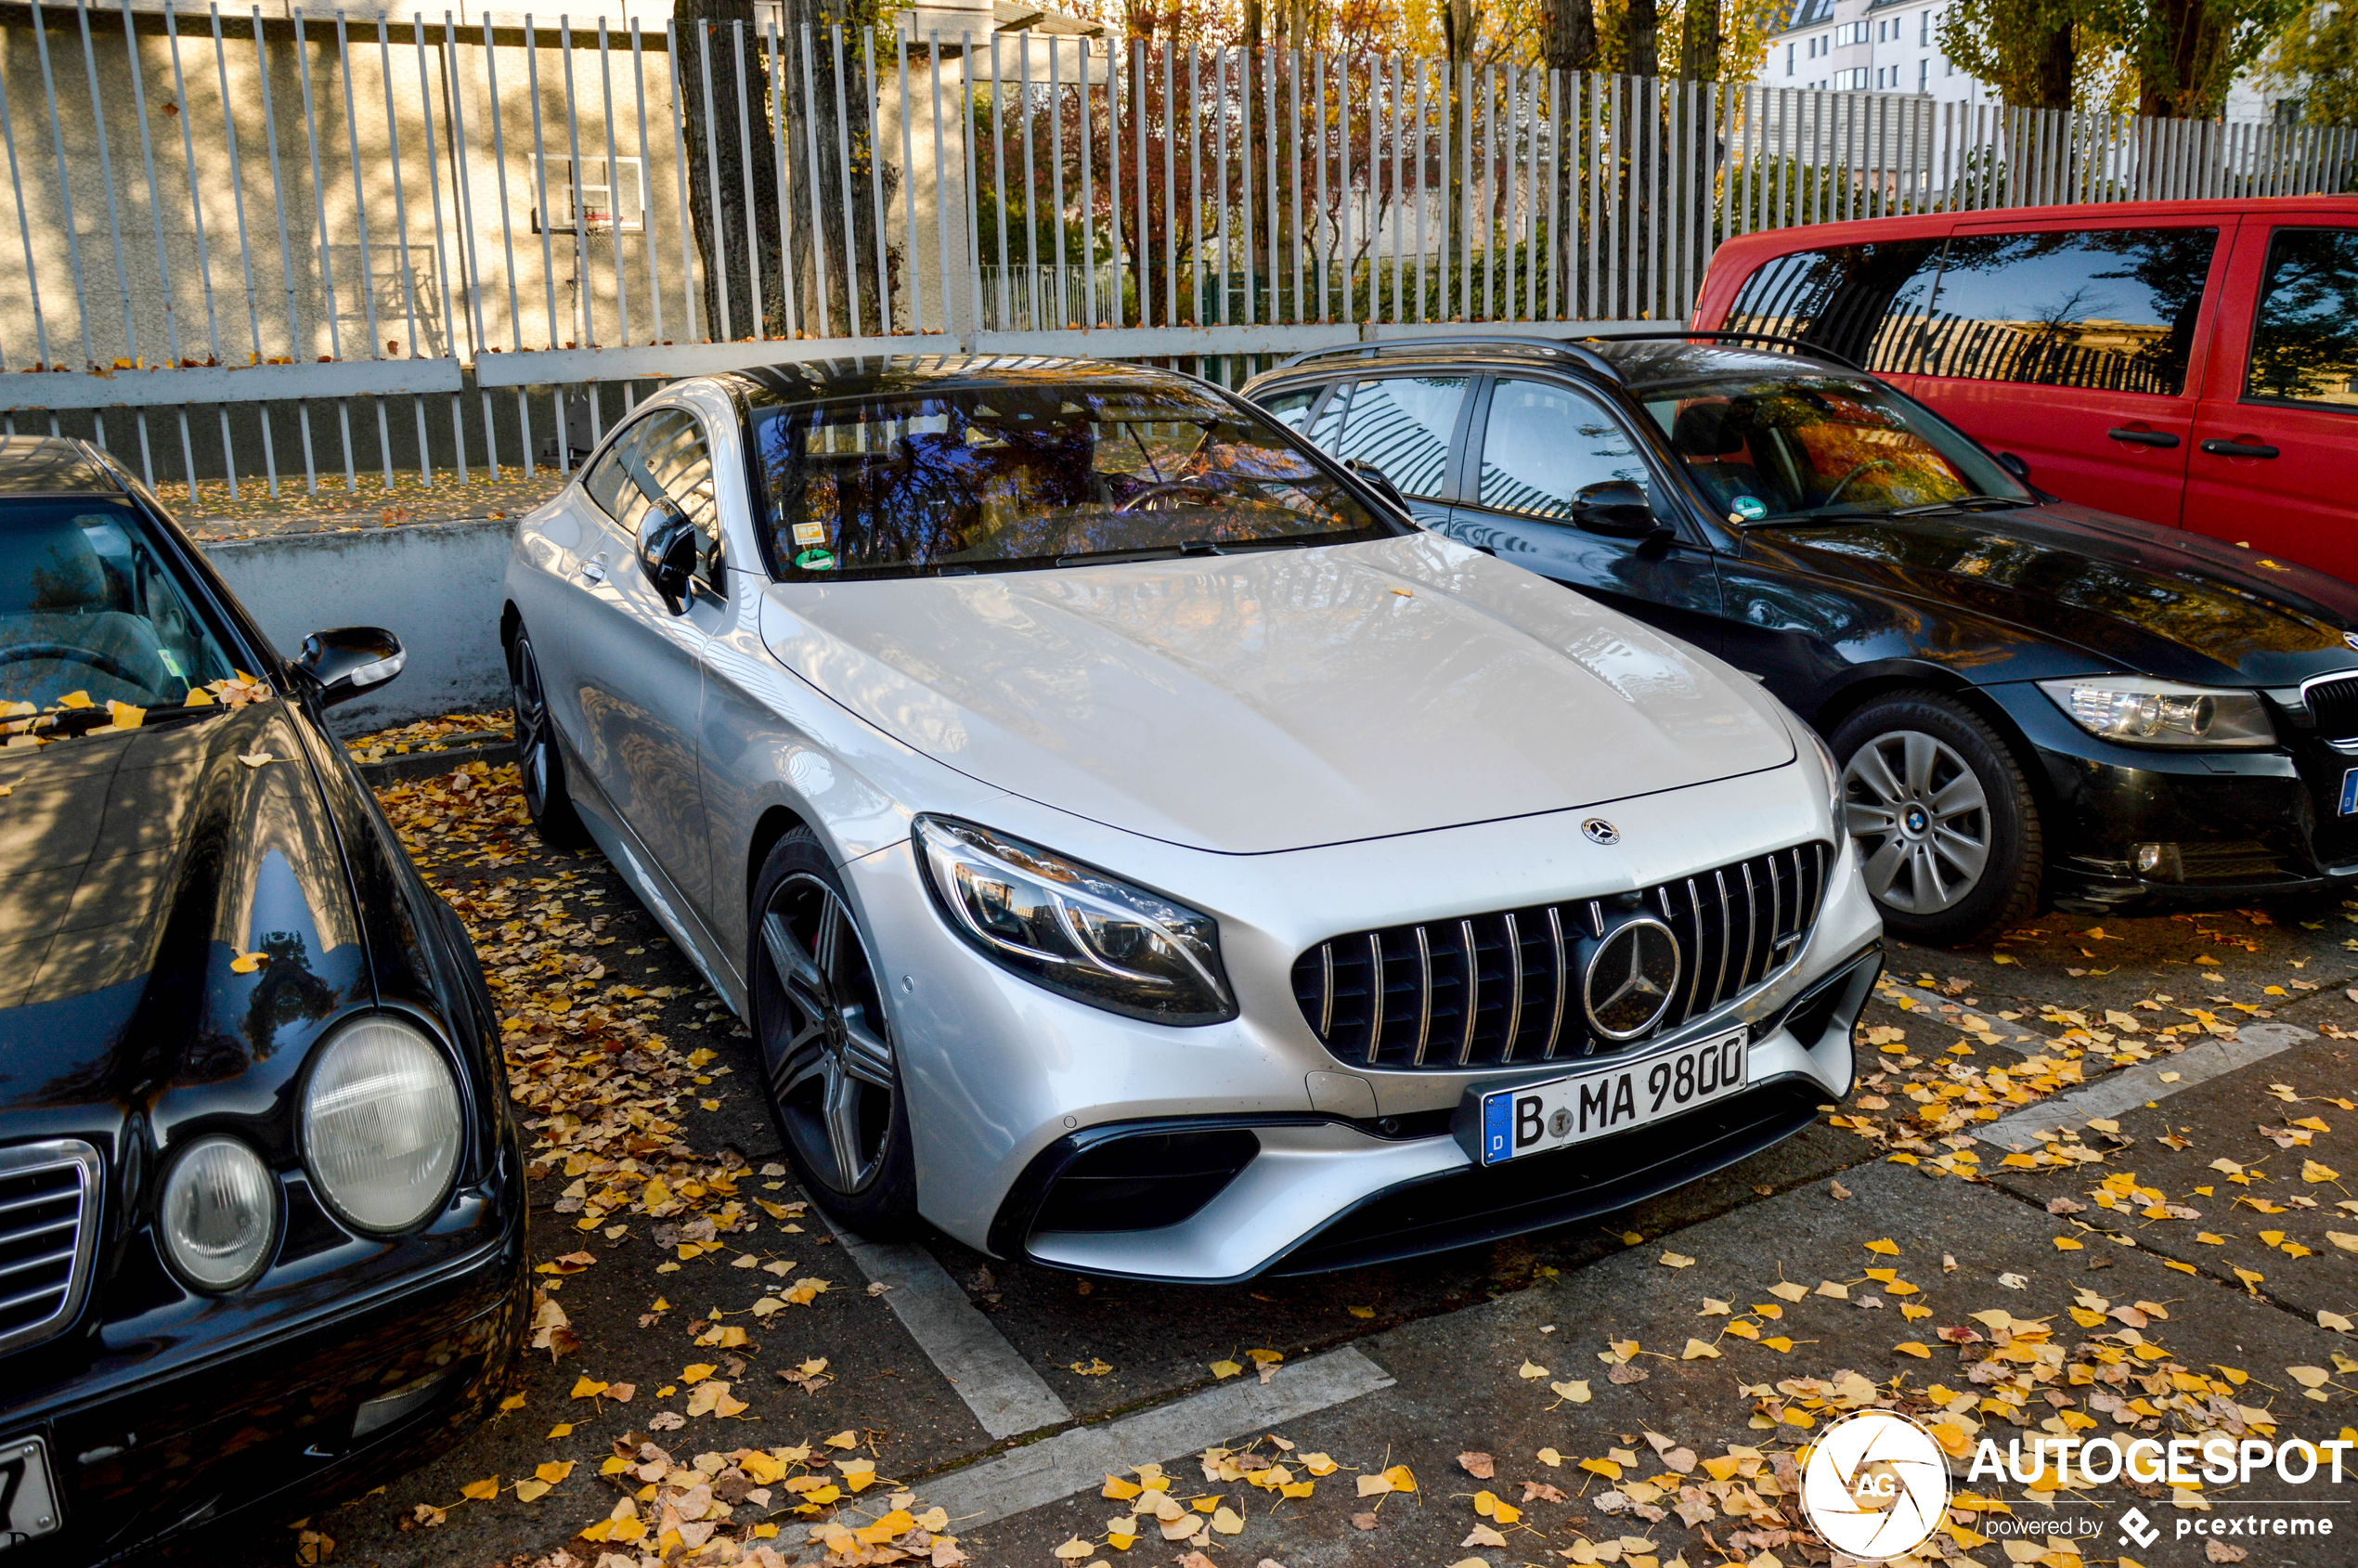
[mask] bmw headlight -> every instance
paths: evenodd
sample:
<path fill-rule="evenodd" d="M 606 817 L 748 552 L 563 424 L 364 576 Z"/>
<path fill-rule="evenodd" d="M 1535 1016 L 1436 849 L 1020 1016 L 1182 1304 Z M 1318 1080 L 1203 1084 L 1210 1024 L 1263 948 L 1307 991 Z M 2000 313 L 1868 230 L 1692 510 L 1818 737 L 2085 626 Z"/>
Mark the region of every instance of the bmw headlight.
<path fill-rule="evenodd" d="M 458 1086 L 442 1052 L 420 1029 L 395 1016 L 379 1014 L 350 1023 L 317 1048 L 303 1105 L 303 1145 L 307 1166 L 321 1193 L 338 1215 L 359 1230 L 382 1233 L 409 1229 L 436 1209 L 448 1192 L 463 1142 L 463 1116 Z"/>
<path fill-rule="evenodd" d="M 1177 1026 L 1206 1024 L 1231 1018 L 1237 1012 L 1220 963 L 1216 922 L 1210 916 L 1023 841 L 966 823 L 921 815 L 913 831 L 929 885 L 955 929 L 985 954 L 1052 991 L 1116 1013 Z"/>
<path fill-rule="evenodd" d="M 225 1134 L 199 1138 L 177 1157 L 163 1186 L 158 1226 L 171 1262 L 190 1282 L 206 1290 L 227 1292 L 252 1281 L 267 1260 L 277 1229 L 278 1183 L 262 1157 L 244 1142 Z"/>
<path fill-rule="evenodd" d="M 2274 745 L 2276 737 L 2261 697 L 2253 691 L 2196 687 L 2141 677 L 2105 676 L 2038 682 L 2040 686 L 2080 728 L 2101 738 L 2137 745 L 2185 747 L 2250 747 Z"/>

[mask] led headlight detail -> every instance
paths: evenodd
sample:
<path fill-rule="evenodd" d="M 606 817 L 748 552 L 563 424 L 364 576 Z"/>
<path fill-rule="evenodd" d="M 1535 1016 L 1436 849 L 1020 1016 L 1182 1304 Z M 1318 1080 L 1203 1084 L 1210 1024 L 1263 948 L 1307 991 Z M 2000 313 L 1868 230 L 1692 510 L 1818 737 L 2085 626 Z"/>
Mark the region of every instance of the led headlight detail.
<path fill-rule="evenodd" d="M 2187 686 L 2142 677 L 2105 676 L 2038 682 L 2039 686 L 2082 729 L 2101 738 L 2135 745 L 2183 747 L 2250 747 L 2274 745 L 2276 737 L 2262 699 L 2253 691 Z"/>
<path fill-rule="evenodd" d="M 371 1015 L 346 1026 L 317 1048 L 303 1106 L 303 1148 L 313 1179 L 338 1215 L 362 1231 L 391 1232 L 411 1228 L 437 1209 L 451 1186 L 464 1137 L 460 1096 L 449 1068 L 437 1046 L 418 1028 L 392 1015 Z"/>
<path fill-rule="evenodd" d="M 158 1225 L 171 1263 L 193 1284 L 211 1291 L 230 1291 L 253 1280 L 267 1260 L 277 1229 L 278 1184 L 260 1155 L 238 1138 L 217 1134 L 197 1140 L 177 1157 L 163 1186 Z"/>
<path fill-rule="evenodd" d="M 954 928 L 987 955 L 1052 991 L 1108 1010 L 1168 1025 L 1199 1025 L 1232 1018 L 1237 1010 L 1220 963 L 1216 921 L 1200 913 L 1028 843 L 969 823 L 928 816 L 917 818 L 913 836 L 930 887 Z"/>

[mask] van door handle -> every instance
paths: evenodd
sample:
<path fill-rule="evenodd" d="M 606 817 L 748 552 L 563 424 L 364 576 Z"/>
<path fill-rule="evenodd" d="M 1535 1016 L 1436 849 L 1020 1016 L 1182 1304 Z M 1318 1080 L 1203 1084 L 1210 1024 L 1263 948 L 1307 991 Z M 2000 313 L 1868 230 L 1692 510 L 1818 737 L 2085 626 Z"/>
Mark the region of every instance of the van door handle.
<path fill-rule="evenodd" d="M 2279 449 L 2274 445 L 2221 439 L 2209 439 L 2200 443 L 2200 449 L 2207 454 L 2234 458 L 2274 459 L 2279 456 Z"/>
<path fill-rule="evenodd" d="M 2174 434 L 2123 426 L 2112 428 L 2106 434 L 2111 440 L 2159 448 L 2175 448 L 2181 445 L 2181 437 Z"/>

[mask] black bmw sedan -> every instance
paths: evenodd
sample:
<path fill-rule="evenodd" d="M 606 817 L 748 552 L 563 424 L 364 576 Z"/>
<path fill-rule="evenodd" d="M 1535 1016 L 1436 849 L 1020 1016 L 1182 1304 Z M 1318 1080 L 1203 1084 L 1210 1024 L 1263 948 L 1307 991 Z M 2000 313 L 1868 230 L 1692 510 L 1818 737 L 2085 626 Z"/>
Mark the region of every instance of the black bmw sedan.
<path fill-rule="evenodd" d="M 154 499 L 102 453 L 75 441 L 0 440 L 0 1563 L 107 1562 L 257 1506 L 285 1511 L 414 1463 L 495 1398 L 526 1324 L 521 1147 L 507 1111 L 497 1021 L 462 926 L 424 885 L 321 719 L 327 706 L 393 679 L 403 658 L 389 634 L 358 628 L 317 634 L 292 665 L 274 653 Z"/>
<path fill-rule="evenodd" d="M 1991 453 L 1888 384 L 1823 355 L 1740 334 L 1680 333 L 1563 341 L 1466 336 L 1406 341 L 1302 356 L 1253 381 L 1245 391 L 1436 531 L 1612 603 L 1736 665 L 1812 722 L 1834 750 L 1869 885 L 1896 936 L 1933 942 L 1965 942 L 2027 917 L 2043 895 L 2088 910 L 2173 894 L 2231 900 L 2358 880 L 2358 589 L 2244 548 L 2057 501 L 2015 457 Z"/>

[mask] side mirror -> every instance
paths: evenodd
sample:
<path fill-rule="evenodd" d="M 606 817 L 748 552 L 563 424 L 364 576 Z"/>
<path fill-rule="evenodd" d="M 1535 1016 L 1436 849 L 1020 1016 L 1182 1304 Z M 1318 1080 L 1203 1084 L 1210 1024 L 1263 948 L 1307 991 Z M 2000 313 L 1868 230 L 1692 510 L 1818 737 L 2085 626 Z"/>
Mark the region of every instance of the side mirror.
<path fill-rule="evenodd" d="M 1363 483 L 1381 496 L 1402 513 L 1406 514 L 1410 512 L 1406 499 L 1380 468 L 1374 463 L 1356 458 L 1347 458 L 1342 460 L 1342 466 Z"/>
<path fill-rule="evenodd" d="M 2030 478 L 2030 467 L 2024 459 L 2011 452 L 2001 452 L 1996 455 L 1996 460 L 2002 468 L 2018 480 L 2028 484 Z"/>
<path fill-rule="evenodd" d="M 306 637 L 293 668 L 311 682 L 323 706 L 332 706 L 388 684 L 403 670 L 407 655 L 395 635 L 382 628 L 356 627 L 320 630 Z"/>
<path fill-rule="evenodd" d="M 676 614 L 683 608 L 702 537 L 697 529 L 674 503 L 661 502 L 650 508 L 641 525 L 637 548 L 640 565 L 648 580 Z"/>
<path fill-rule="evenodd" d="M 1580 489 L 1574 501 L 1574 523 L 1585 530 L 1610 538 L 1642 538 L 1669 531 L 1654 513 L 1640 486 L 1627 481 L 1613 480 L 1593 484 Z"/>

